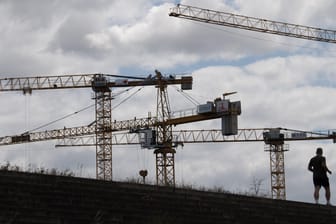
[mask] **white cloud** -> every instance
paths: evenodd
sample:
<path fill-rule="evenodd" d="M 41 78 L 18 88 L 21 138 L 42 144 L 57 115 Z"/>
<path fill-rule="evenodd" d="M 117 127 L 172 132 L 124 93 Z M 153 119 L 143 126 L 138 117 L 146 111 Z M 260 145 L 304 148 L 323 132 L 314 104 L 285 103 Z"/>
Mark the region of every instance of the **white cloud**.
<path fill-rule="evenodd" d="M 331 0 L 325 0 L 318 2 L 312 0 L 304 1 L 300 0 L 294 1 L 286 0 L 268 1 L 258 0 L 253 2 L 244 0 L 236 0 L 236 5 L 241 14 L 249 15 L 250 16 L 260 18 L 297 24 L 311 26 L 315 26 L 328 29 L 328 28 L 332 29 L 333 23 L 330 23 L 330 16 L 332 17 L 333 14 L 332 9 L 335 5 L 335 2 Z"/>

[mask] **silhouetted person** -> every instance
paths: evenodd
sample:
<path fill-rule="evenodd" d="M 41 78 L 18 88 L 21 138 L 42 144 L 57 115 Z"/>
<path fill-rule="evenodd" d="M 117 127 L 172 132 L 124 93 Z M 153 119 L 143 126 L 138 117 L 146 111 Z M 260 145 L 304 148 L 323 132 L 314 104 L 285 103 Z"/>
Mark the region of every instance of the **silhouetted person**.
<path fill-rule="evenodd" d="M 330 175 L 332 173 L 328 168 L 326 162 L 326 158 L 322 156 L 323 152 L 322 148 L 318 147 L 316 151 L 316 156 L 312 157 L 311 159 L 308 166 L 308 170 L 312 171 L 313 173 L 313 181 L 315 189 L 314 192 L 314 198 L 316 203 L 318 204 L 319 196 L 319 192 L 322 185 L 325 189 L 325 196 L 327 201 L 327 205 L 330 205 L 330 189 L 329 180 L 327 175 L 327 171 Z"/>

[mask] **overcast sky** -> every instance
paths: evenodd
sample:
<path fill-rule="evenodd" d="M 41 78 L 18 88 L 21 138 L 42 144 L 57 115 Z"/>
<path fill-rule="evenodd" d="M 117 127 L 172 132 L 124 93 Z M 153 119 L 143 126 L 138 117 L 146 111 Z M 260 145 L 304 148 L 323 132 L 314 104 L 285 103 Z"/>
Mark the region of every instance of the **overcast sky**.
<path fill-rule="evenodd" d="M 122 75 L 147 76 L 157 69 L 166 74 L 188 73 L 193 75 L 194 85 L 189 94 L 201 103 L 220 97 L 225 92 L 238 91 L 230 100 L 241 100 L 242 113 L 239 119 L 239 128 L 281 127 L 311 131 L 335 129 L 336 67 L 335 61 L 336 45 L 252 32 L 187 21 L 168 16 L 169 10 L 179 1 L 141 0 L 134 1 L 128 0 L 66 0 L 0 0 L 0 78 L 8 77 L 89 73 L 105 73 Z M 183 149 L 178 148 L 176 155 L 176 183 L 210 188 L 219 187 L 234 192 L 248 192 L 254 179 L 262 180 L 262 192 L 270 194 L 270 170 L 269 153 L 264 151 L 264 142 L 253 143 L 186 144 Z M 0 93 L 0 136 L 19 134 L 79 110 L 93 104 L 91 89 L 73 90 L 36 91 L 30 96 L 20 92 Z M 252 1 L 244 0 L 185 0 L 180 3 L 250 16 L 335 30 L 335 14 L 336 2 L 332 0 L 256 0 Z M 90 147 L 54 149 L 55 142 L 42 142 L 31 144 L 0 147 L 0 164 L 8 162 L 26 168 L 30 166 L 50 168 L 71 169 L 79 176 L 95 177 L 95 149 Z M 314 156 L 316 147 L 322 146 L 330 169 L 335 172 L 330 178 L 332 197 L 332 203 L 336 203 L 336 159 L 335 145 L 330 141 L 320 141 L 290 142 L 285 157 L 287 200 L 313 202 L 312 174 L 306 170 L 309 159 Z M 113 179 L 118 180 L 137 178 L 139 169 L 149 169 L 149 180 L 155 181 L 155 158 L 152 151 L 141 150 L 139 146 L 115 146 L 113 153 Z M 146 87 L 125 103 L 113 110 L 113 119 L 121 120 L 147 116 L 150 110 L 154 115 L 156 104 L 155 97 L 156 91 L 154 87 Z M 85 125 L 94 121 L 94 110 L 91 108 L 45 128 L 49 129 Z M 172 111 L 196 107 L 178 93 L 175 88 L 168 88 Z M 220 119 L 174 128 L 178 129 L 220 129 Z M 121 95 L 112 102 L 116 104 L 135 91 Z M 320 194 L 323 202 L 324 191 Z"/>

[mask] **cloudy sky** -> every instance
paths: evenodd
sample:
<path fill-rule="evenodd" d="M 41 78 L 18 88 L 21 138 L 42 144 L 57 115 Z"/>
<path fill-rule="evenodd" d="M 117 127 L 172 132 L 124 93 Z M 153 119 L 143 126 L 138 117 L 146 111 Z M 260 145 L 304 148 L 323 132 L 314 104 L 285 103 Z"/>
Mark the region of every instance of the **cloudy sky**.
<path fill-rule="evenodd" d="M 146 76 L 157 69 L 166 74 L 192 73 L 194 81 L 193 90 L 188 93 L 200 103 L 219 97 L 225 92 L 238 91 L 230 100 L 241 100 L 243 112 L 239 118 L 239 128 L 258 128 L 281 127 L 311 131 L 335 129 L 336 67 L 335 61 L 336 45 L 251 32 L 199 23 L 168 17 L 168 11 L 179 1 L 143 0 L 132 1 L 128 0 L 65 0 L 0 0 L 0 78 L 10 77 L 91 73 L 102 73 L 138 76 Z M 187 144 L 182 148 L 178 148 L 176 156 L 176 183 L 208 188 L 219 187 L 234 192 L 249 192 L 254 179 L 262 180 L 262 192 L 270 195 L 270 169 L 269 154 L 264 151 L 264 142 L 252 143 Z M 91 89 L 73 90 L 36 91 L 26 97 L 20 92 L 0 93 L 0 136 L 19 134 L 80 110 L 93 104 Z M 256 17 L 335 30 L 334 17 L 335 1 L 331 0 L 256 0 L 252 1 L 244 0 L 186 0 L 179 3 Z M 0 164 L 8 162 L 26 169 L 30 166 L 73 170 L 78 176 L 95 177 L 95 149 L 91 147 L 54 149 L 55 141 L 30 144 L 0 147 Z M 336 203 L 335 197 L 336 153 L 334 144 L 329 141 L 289 142 L 289 151 L 285 153 L 287 199 L 308 202 L 312 202 L 313 187 L 311 174 L 307 170 L 307 164 L 318 146 L 323 146 L 330 170 L 335 172 L 330 178 L 332 194 L 332 203 Z M 149 169 L 149 179 L 154 183 L 155 176 L 153 151 L 140 150 L 140 146 L 114 146 L 113 173 L 115 181 L 136 178 L 140 169 Z M 155 99 L 156 91 L 154 87 L 145 87 L 126 102 L 113 110 L 113 119 L 121 120 L 147 116 L 150 110 L 154 115 L 156 103 Z M 94 121 L 94 109 L 89 109 L 46 127 L 48 129 L 85 125 Z M 174 87 L 169 90 L 172 111 L 196 107 L 178 93 Z M 178 127 L 174 129 L 220 129 L 220 119 Z M 134 93 L 134 89 L 119 96 L 113 101 L 115 105 Z"/>

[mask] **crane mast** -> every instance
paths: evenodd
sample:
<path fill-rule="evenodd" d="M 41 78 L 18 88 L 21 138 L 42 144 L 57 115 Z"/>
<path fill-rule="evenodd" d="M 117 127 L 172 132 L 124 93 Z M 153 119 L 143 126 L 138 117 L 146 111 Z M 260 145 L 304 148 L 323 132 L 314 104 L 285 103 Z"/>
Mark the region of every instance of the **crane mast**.
<path fill-rule="evenodd" d="M 162 74 L 156 70 L 156 74 L 158 78 L 157 93 L 157 111 L 156 115 L 159 121 L 161 121 L 161 125 L 156 126 L 156 131 L 157 147 L 155 151 L 154 151 L 156 159 L 156 181 L 158 185 L 175 186 L 175 159 L 174 157 L 176 152 L 172 145 L 172 125 L 166 124 L 166 121 L 170 119 L 171 115 L 169 100 L 168 95 L 167 88 L 166 84 L 162 81 Z"/>
<path fill-rule="evenodd" d="M 108 131 L 111 127 L 112 123 L 112 97 L 111 90 L 107 84 L 108 82 L 105 76 L 99 75 L 94 77 L 92 81 L 92 88 L 94 92 L 95 108 L 95 122 L 96 144 L 96 175 L 97 179 L 112 180 L 112 132 Z"/>
<path fill-rule="evenodd" d="M 292 37 L 310 40 L 326 42 L 331 43 L 336 43 L 336 30 L 324 29 L 288 23 L 275 21 L 252 17 L 235 14 L 231 13 L 223 12 L 207 9 L 186 5 L 179 4 L 175 7 L 170 9 L 169 16 L 185 19 L 206 23 L 217 25 L 230 27 L 248 30 L 253 31 L 273 34 Z"/>

